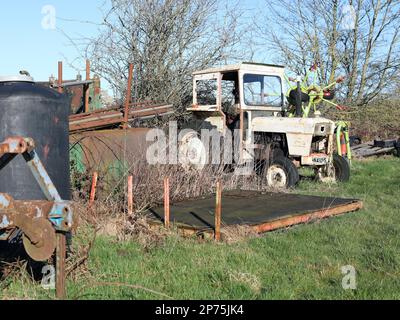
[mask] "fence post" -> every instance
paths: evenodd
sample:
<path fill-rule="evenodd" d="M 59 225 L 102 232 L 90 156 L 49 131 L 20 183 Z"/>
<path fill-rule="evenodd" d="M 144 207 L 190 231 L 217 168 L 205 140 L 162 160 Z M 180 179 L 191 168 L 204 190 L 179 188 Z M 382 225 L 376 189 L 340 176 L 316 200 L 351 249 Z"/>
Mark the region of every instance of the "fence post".
<path fill-rule="evenodd" d="M 222 193 L 221 182 L 219 179 L 216 184 L 216 199 L 215 218 L 215 239 L 216 241 L 220 241 L 221 233 L 220 234 L 221 222 L 221 218 L 222 202 L 221 204 L 222 197 Z"/>
<path fill-rule="evenodd" d="M 169 179 L 170 178 L 166 177 L 164 179 L 164 224 L 166 228 L 169 228 L 170 222 L 170 204 L 169 199 L 170 201 L 169 188 Z"/>
<path fill-rule="evenodd" d="M 66 249 L 66 238 L 65 234 L 57 232 L 56 237 L 56 272 L 55 277 L 56 295 L 57 299 L 65 299 L 66 295 L 65 286 L 65 271 Z"/>
<path fill-rule="evenodd" d="M 133 213 L 133 177 L 134 176 L 130 175 L 128 177 L 128 193 L 127 197 L 128 205 L 128 215 L 132 215 Z"/>
<path fill-rule="evenodd" d="M 97 183 L 98 177 L 98 173 L 96 172 L 94 172 L 92 177 L 92 181 L 90 194 L 89 203 L 89 207 L 91 207 L 94 201 L 95 197 Z"/>

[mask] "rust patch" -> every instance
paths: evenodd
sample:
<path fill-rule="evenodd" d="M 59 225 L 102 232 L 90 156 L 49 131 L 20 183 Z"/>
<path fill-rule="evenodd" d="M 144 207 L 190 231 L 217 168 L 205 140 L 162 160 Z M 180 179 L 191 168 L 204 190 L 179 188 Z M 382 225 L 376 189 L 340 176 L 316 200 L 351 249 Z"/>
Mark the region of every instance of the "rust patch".
<path fill-rule="evenodd" d="M 46 144 L 43 149 L 43 155 L 45 160 L 47 160 L 50 149 L 49 145 L 47 144 Z"/>

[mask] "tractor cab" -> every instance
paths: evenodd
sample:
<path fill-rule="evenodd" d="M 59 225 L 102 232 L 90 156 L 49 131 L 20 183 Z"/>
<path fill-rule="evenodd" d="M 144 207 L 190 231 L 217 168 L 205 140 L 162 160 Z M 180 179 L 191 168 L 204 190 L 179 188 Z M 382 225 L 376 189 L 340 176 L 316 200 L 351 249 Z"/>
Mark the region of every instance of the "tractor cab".
<path fill-rule="evenodd" d="M 187 110 L 193 111 L 194 115 L 201 118 L 206 116 L 206 121 L 211 121 L 218 129 L 222 131 L 226 128 L 232 127 L 233 123 L 238 121 L 241 113 L 248 111 L 259 111 L 255 114 L 267 116 L 281 116 L 285 105 L 284 70 L 283 66 L 245 62 L 235 65 L 231 65 L 199 71 L 193 73 L 193 104 Z"/>

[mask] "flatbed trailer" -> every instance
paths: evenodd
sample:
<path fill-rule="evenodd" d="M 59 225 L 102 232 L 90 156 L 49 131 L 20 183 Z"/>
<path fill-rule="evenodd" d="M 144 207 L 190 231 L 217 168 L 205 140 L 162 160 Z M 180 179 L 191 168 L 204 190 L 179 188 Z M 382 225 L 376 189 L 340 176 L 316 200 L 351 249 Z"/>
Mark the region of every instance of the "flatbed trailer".
<path fill-rule="evenodd" d="M 254 191 L 234 190 L 224 192 L 221 201 L 221 234 L 225 227 L 242 226 L 248 226 L 256 232 L 261 233 L 312 221 L 323 218 L 355 211 L 361 209 L 363 205 L 362 201 L 355 199 L 348 199 L 332 197 L 304 195 L 289 193 L 265 193 Z M 211 195 L 203 197 L 170 204 L 170 221 L 187 235 L 200 234 L 213 235 L 215 230 L 215 196 Z M 147 213 L 155 224 L 164 223 L 164 207 L 150 208 Z"/>

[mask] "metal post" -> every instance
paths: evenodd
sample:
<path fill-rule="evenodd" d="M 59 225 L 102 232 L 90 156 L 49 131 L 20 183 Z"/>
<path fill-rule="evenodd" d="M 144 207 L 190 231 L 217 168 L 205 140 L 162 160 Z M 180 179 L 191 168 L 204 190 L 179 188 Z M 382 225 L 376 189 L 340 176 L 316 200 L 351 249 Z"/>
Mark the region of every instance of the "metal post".
<path fill-rule="evenodd" d="M 63 88 L 62 84 L 63 80 L 62 77 L 63 79 L 63 66 L 62 61 L 59 61 L 58 64 L 58 91 L 59 93 L 63 93 Z"/>
<path fill-rule="evenodd" d="M 128 177 L 128 196 L 127 194 L 128 202 L 128 215 L 132 215 L 133 213 L 133 177 L 134 176 L 130 175 Z"/>
<path fill-rule="evenodd" d="M 222 193 L 221 182 L 219 179 L 216 184 L 216 199 L 215 218 L 215 239 L 216 241 L 220 241 L 221 234 L 220 231 L 221 227 L 221 223 L 222 199 Z"/>
<path fill-rule="evenodd" d="M 85 103 L 84 107 L 84 111 L 85 113 L 89 112 L 89 84 L 86 84 L 85 87 L 85 99 L 84 103 Z M 86 80 L 90 80 L 90 61 L 88 60 L 86 60 Z"/>
<path fill-rule="evenodd" d="M 65 284 L 65 271 L 66 249 L 66 238 L 64 233 L 58 232 L 56 236 L 56 292 L 56 297 L 59 299 L 65 299 L 66 295 Z"/>
<path fill-rule="evenodd" d="M 96 189 L 98 177 L 98 173 L 96 172 L 93 173 L 91 188 L 89 202 L 89 207 L 91 207 L 93 203 L 94 202 Z"/>
<path fill-rule="evenodd" d="M 170 204 L 169 199 L 170 201 L 169 188 L 169 179 L 170 178 L 166 177 L 164 179 L 164 223 L 166 228 L 169 228 L 170 222 Z"/>
<path fill-rule="evenodd" d="M 125 102 L 124 115 L 124 123 L 123 127 L 126 128 L 128 127 L 129 111 L 129 106 L 131 98 L 131 91 L 133 72 L 133 63 L 129 64 L 129 69 L 128 80 L 126 96 Z"/>

